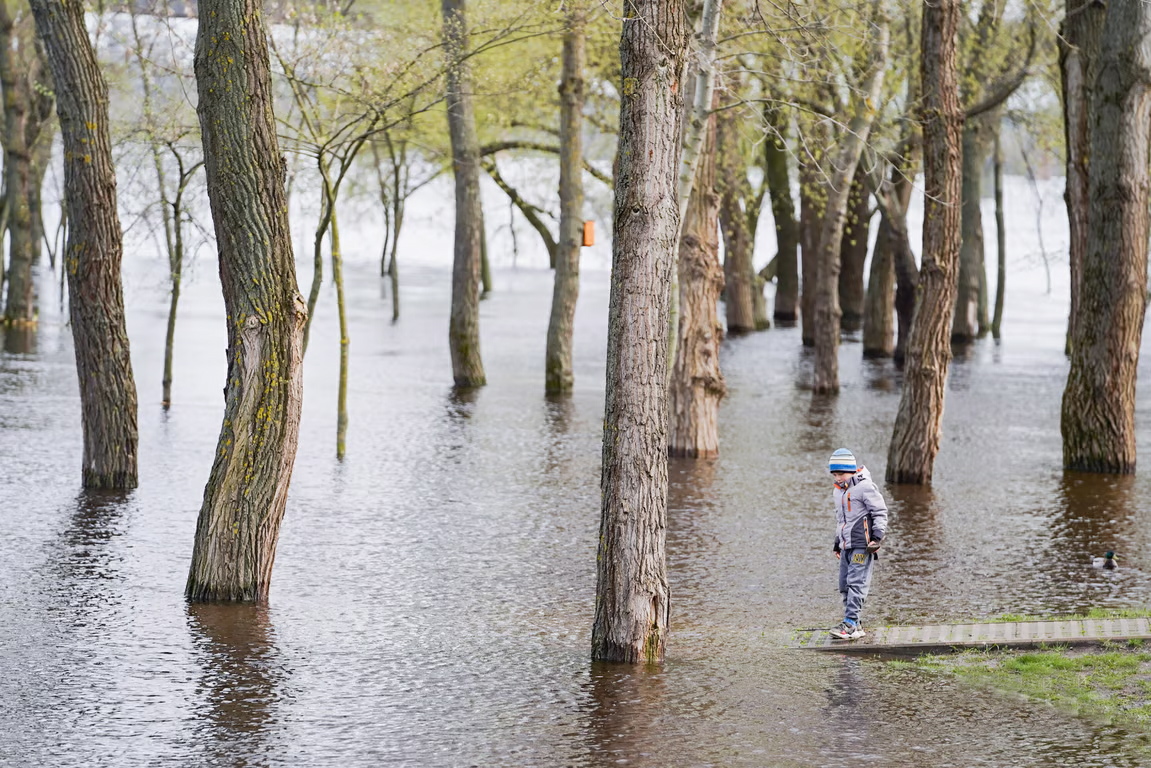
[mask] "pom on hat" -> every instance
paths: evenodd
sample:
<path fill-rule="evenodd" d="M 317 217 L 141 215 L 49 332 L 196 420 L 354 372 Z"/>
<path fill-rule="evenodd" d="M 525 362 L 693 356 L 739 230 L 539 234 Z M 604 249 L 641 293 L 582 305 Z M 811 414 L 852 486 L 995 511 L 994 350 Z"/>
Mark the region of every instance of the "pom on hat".
<path fill-rule="evenodd" d="M 830 458 L 829 463 L 829 472 L 850 472 L 854 473 L 857 469 L 856 460 L 853 454 L 847 449 L 842 448 L 835 451 Z"/>

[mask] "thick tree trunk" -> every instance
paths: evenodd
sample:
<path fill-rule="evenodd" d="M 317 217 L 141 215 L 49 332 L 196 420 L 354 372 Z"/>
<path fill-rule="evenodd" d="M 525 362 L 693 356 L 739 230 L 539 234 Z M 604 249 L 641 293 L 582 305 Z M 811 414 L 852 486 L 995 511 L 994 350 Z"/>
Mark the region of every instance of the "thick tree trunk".
<path fill-rule="evenodd" d="M 839 392 L 838 361 L 841 309 L 839 303 L 840 252 L 853 179 L 875 118 L 886 65 L 888 34 L 886 22 L 880 11 L 873 21 L 869 68 L 859 90 L 852 98 L 852 117 L 844 136 L 840 139 L 832 164 L 833 174 L 828 185 L 815 273 L 814 331 L 815 363 L 813 390 L 816 394 L 834 394 Z"/>
<path fill-rule="evenodd" d="M 1146 303 L 1149 216 L 1151 121 L 1151 7 L 1139 0 L 1116 0 L 1108 5 L 1092 99 L 1090 132 L 1089 199 L 1091 203 L 1079 307 L 1073 329 L 1071 364 L 1062 404 L 1063 459 L 1065 468 L 1091 472 L 1134 473 L 1136 465 L 1135 405 L 1137 368 Z"/>
<path fill-rule="evenodd" d="M 1095 0 L 1067 0 L 1065 16 L 1059 38 L 1061 83 L 1063 92 L 1064 126 L 1066 153 L 1066 183 L 1064 197 L 1067 209 L 1069 229 L 1070 305 L 1067 335 L 1066 352 L 1070 356 L 1073 325 L 1078 314 L 1084 255 L 1087 249 L 1087 231 L 1090 202 L 1088 195 L 1090 135 L 1088 126 L 1094 124 L 1089 93 L 1095 83 L 1106 5 Z"/>
<path fill-rule="evenodd" d="M 622 78 L 619 141 L 615 190 L 612 285 L 610 302 L 601 493 L 601 514 L 592 656 L 597 661 L 662 662 L 668 629 L 669 597 L 666 568 L 668 292 L 675 260 L 679 227 L 676 182 L 688 24 L 681 0 L 627 0 L 620 47 Z"/>
<path fill-rule="evenodd" d="M 134 488 L 137 484 L 137 400 L 126 329 L 121 279 L 122 233 L 117 213 L 115 172 L 112 160 L 108 113 L 108 93 L 86 30 L 82 4 L 55 0 L 33 0 L 32 6 L 37 28 L 46 49 L 54 81 L 64 149 L 65 200 L 70 222 L 64 265 L 71 295 L 69 305 L 80 390 L 84 439 L 83 484 L 86 488 Z"/>
<path fill-rule="evenodd" d="M 724 244 L 725 314 L 727 333 L 733 335 L 747 333 L 757 330 L 753 292 L 756 288 L 753 261 L 753 237 L 748 224 L 748 217 L 740 202 L 749 202 L 752 197 L 739 132 L 739 117 L 734 109 L 726 109 L 717 113 L 717 185 L 719 193 L 719 220 Z"/>
<path fill-rule="evenodd" d="M 840 326 L 842 331 L 851 334 L 858 333 L 862 328 L 865 302 L 864 273 L 868 250 L 870 233 L 870 198 L 864 173 L 856 171 L 850 191 L 840 249 L 841 268 L 839 275 L 838 293 L 842 312 Z"/>
<path fill-rule="evenodd" d="M 784 113 L 776 107 L 764 111 L 769 129 L 764 139 L 765 182 L 768 187 L 777 240 L 776 265 L 776 286 L 773 316 L 779 325 L 790 326 L 795 324 L 799 308 L 800 286 L 798 261 L 799 239 L 799 227 L 796 221 L 788 164 L 789 157 L 786 145 L 788 126 Z"/>
<path fill-rule="evenodd" d="M 718 259 L 719 242 L 718 225 L 720 198 L 715 188 L 716 174 L 716 121 L 714 111 L 710 119 L 679 248 L 679 267 L 680 317 L 678 325 L 679 345 L 669 386 L 670 416 L 669 455 L 680 457 L 714 457 L 719 453 L 718 419 L 719 403 L 727 391 L 720 368 L 719 347 L 723 337 L 723 328 L 718 319 L 717 303 L 724 286 L 724 274 Z"/>
<path fill-rule="evenodd" d="M 924 219 L 920 297 L 908 342 L 904 370 L 904 384 L 888 455 L 886 481 L 894 483 L 929 484 L 941 439 L 945 386 L 951 356 L 950 328 L 956 290 L 960 229 L 962 112 L 959 104 L 956 65 L 956 43 L 960 13 L 959 0 L 941 0 L 923 5 L 920 66 L 924 157 Z"/>
<path fill-rule="evenodd" d="M 486 378 L 480 352 L 479 309 L 484 243 L 483 217 L 480 196 L 480 156 L 472 102 L 472 80 L 466 58 L 467 36 L 465 0 L 442 0 L 443 33 L 448 65 L 446 102 L 455 182 L 455 233 L 449 341 L 455 386 L 465 388 L 484 386 Z M 491 283 L 485 282 L 485 292 Z"/>
<path fill-rule="evenodd" d="M 584 195 L 582 176 L 583 153 L 582 134 L 584 95 L 584 71 L 586 60 L 585 30 L 586 20 L 581 0 L 567 0 L 567 22 L 563 43 L 562 76 L 559 90 L 561 110 L 560 117 L 560 175 L 559 188 L 560 210 L 559 235 L 555 257 L 555 269 L 552 304 L 547 335 L 545 362 L 545 392 L 552 393 L 571 391 L 574 381 L 572 354 L 575 313 L 579 290 L 579 271 Z"/>
<path fill-rule="evenodd" d="M 199 515 L 186 596 L 192 602 L 266 602 L 277 544 L 297 447 L 302 398 L 303 333 L 307 308 L 297 286 L 287 212 L 285 185 L 286 165 L 278 146 L 273 113 L 267 43 L 258 0 L 202 0 L 194 63 L 199 96 L 198 109 L 204 152 L 207 188 L 215 227 L 228 332 L 228 364 L 223 425 Z"/>

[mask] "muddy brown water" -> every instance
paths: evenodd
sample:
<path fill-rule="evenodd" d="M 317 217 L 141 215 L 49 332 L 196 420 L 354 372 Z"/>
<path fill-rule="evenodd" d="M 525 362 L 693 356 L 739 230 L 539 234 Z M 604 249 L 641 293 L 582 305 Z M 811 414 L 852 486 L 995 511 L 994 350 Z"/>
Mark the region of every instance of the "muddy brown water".
<path fill-rule="evenodd" d="M 1136 766 L 1147 760 L 1146 735 L 872 660 L 789 649 L 793 629 L 831 626 L 839 617 L 826 458 L 837 446 L 849 447 L 881 479 L 900 375 L 889 362 L 863 362 L 856 343 L 842 346 L 840 397 L 813 398 L 797 328 L 726 340 L 722 360 L 730 391 L 721 411 L 722 456 L 712 462 L 672 462 L 668 548 L 673 615 L 666 663 L 657 669 L 595 665 L 587 660 L 593 609 L 608 282 L 604 272 L 585 271 L 577 321 L 575 394 L 546 400 L 541 367 L 552 277 L 544 269 L 497 270 L 495 294 L 481 306 L 482 346 L 490 386 L 468 396 L 452 393 L 446 342 L 449 272 L 428 266 L 404 272 L 404 318 L 394 326 L 372 264 L 348 265 L 352 366 L 347 460 L 335 461 L 336 326 L 330 291 L 324 293 L 307 360 L 301 440 L 268 608 L 185 605 L 182 594 L 197 513 L 221 418 L 225 338 L 218 287 L 207 273 L 188 287 L 181 311 L 173 408 L 159 408 L 165 296 L 158 284 L 129 285 L 129 324 L 140 399 L 140 489 L 127 494 L 89 494 L 79 490 L 79 405 L 69 334 L 50 297 L 32 339 L 10 338 L 0 360 L 0 766 L 265 766 Z M 893 532 L 877 571 L 865 623 L 946 622 L 1017 613 L 1046 614 L 1146 604 L 1148 592 L 1148 473 L 1122 478 L 1066 475 L 1060 470 L 1059 404 L 1067 366 L 1061 350 L 1066 301 L 1022 290 L 1011 296 L 1003 343 L 982 342 L 955 360 L 947 395 L 944 441 L 931 490 L 887 486 Z M 1140 386 L 1140 454 L 1150 452 L 1145 363 Z M 1090 555 L 1119 551 L 1123 568 L 1111 575 L 1088 568 Z"/>

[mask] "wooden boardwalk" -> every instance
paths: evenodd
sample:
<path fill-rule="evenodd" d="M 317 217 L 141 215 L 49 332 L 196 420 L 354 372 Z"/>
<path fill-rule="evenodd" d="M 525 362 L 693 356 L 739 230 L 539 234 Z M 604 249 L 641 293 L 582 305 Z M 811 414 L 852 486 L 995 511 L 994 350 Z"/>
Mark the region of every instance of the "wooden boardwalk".
<path fill-rule="evenodd" d="M 1070 646 L 1097 645 L 1106 642 L 1124 642 L 1130 640 L 1151 640 L 1151 621 L 1147 618 L 1100 619 L 1006 622 L 894 627 L 865 627 L 867 634 L 864 638 L 848 641 L 832 638 L 826 630 L 796 630 L 797 648 L 820 651 L 902 655 L 913 655 L 971 648 L 1030 648 L 1052 645 Z"/>

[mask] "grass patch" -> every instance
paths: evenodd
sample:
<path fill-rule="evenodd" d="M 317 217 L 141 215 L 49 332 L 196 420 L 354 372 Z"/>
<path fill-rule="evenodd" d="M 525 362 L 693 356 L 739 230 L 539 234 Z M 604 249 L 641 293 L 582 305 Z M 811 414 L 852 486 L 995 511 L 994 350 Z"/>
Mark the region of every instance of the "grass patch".
<path fill-rule="evenodd" d="M 1035 700 L 1046 702 L 1066 711 L 1108 722 L 1145 726 L 1151 723 L 1151 654 L 1137 648 L 1113 645 L 1109 647 L 1086 649 L 1055 649 L 1036 651 L 971 651 L 949 656 L 924 656 L 913 663 L 923 671 L 952 674 L 974 685 L 1022 695 Z"/>
<path fill-rule="evenodd" d="M 1092 619 L 1097 620 L 1131 618 L 1151 618 L 1151 608 L 1127 608 L 1125 609 L 1092 609 L 1083 614 L 1052 616 L 1044 616 L 1029 614 L 1005 614 L 983 620 L 994 623 L 1078 620 Z"/>

